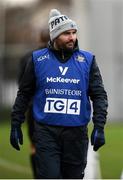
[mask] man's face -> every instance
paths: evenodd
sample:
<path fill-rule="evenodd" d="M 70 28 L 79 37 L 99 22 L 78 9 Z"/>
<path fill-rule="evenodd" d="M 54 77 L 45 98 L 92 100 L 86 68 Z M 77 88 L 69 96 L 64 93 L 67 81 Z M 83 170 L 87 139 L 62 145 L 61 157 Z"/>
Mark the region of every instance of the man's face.
<path fill-rule="evenodd" d="M 77 37 L 76 30 L 72 29 L 67 31 L 66 31 L 61 34 L 56 38 L 54 42 L 55 42 L 55 48 L 57 49 L 72 50 L 74 47 Z"/>

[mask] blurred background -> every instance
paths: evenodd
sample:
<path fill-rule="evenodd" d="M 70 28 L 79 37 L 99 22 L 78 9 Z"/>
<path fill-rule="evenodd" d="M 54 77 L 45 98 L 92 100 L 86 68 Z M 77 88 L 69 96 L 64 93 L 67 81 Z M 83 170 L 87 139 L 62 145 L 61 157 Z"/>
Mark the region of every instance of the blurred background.
<path fill-rule="evenodd" d="M 30 148 L 29 147 L 29 140 L 28 140 L 26 124 L 24 126 L 24 144 L 20 152 L 16 152 L 9 144 L 10 118 L 10 112 L 16 96 L 17 88 L 17 76 L 19 69 L 19 63 L 21 58 L 28 52 L 39 47 L 39 45 L 43 46 L 43 41 L 41 38 L 41 32 L 48 28 L 48 18 L 50 9 L 56 8 L 65 14 L 71 17 L 71 19 L 75 20 L 79 28 L 78 33 L 79 45 L 81 49 L 88 50 L 94 53 L 95 55 L 103 77 L 105 88 L 108 94 L 109 104 L 107 125 L 106 126 L 106 143 L 105 147 L 99 150 L 99 157 L 101 176 L 102 179 L 120 179 L 123 171 L 123 92 L 123 0 L 58 0 L 4 0 L 0 0 L 0 178 L 32 178 L 32 174 L 30 166 L 29 155 Z"/>

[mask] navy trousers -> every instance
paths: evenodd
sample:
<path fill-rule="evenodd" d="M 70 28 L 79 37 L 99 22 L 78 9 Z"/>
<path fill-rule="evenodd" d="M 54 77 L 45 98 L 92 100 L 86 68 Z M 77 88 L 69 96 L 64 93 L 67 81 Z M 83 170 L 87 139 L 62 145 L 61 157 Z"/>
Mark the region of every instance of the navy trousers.
<path fill-rule="evenodd" d="M 36 148 L 36 168 L 37 178 L 40 179 L 61 179 L 59 178 L 66 179 L 82 179 L 84 176 L 84 172 L 86 165 L 87 161 L 88 141 L 88 136 L 87 127 L 84 126 L 80 127 L 64 127 L 54 126 L 44 125 L 36 122 L 35 125 L 34 139 Z"/>

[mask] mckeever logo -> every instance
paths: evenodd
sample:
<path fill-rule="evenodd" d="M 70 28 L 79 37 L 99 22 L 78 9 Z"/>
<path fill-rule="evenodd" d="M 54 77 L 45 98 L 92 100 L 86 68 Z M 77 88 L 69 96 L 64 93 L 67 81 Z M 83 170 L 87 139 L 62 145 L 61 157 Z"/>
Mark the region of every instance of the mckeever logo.
<path fill-rule="evenodd" d="M 52 77 L 47 77 L 46 82 L 49 83 L 47 82 L 58 83 L 66 83 L 79 84 L 80 80 L 81 79 L 77 79 L 73 78 L 74 79 L 66 78 L 58 77 L 54 77 L 50 76 Z M 61 66 L 59 66 L 59 70 L 60 70 L 62 76 L 63 76 L 67 73 L 68 67 L 64 67 L 64 68 Z"/>
<path fill-rule="evenodd" d="M 62 66 L 59 66 L 59 69 L 62 75 L 65 75 L 68 69 L 68 67 L 63 68 Z"/>
<path fill-rule="evenodd" d="M 78 84 L 80 81 L 80 79 L 72 79 L 59 77 L 47 77 L 47 84 L 48 82 L 57 83 L 69 83 Z"/>

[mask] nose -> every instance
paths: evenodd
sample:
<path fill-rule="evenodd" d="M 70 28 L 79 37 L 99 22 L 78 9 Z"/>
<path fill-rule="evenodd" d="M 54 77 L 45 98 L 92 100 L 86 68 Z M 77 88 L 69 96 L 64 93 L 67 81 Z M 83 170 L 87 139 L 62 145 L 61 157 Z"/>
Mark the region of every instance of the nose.
<path fill-rule="evenodd" d="M 69 35 L 69 40 L 73 40 L 74 39 L 74 35 L 75 34 L 71 33 Z"/>

